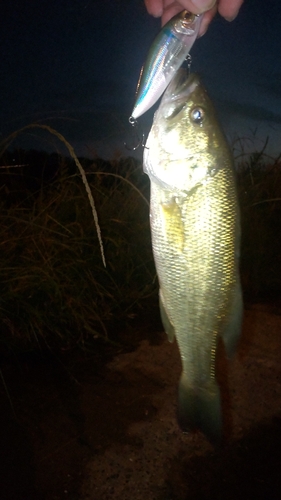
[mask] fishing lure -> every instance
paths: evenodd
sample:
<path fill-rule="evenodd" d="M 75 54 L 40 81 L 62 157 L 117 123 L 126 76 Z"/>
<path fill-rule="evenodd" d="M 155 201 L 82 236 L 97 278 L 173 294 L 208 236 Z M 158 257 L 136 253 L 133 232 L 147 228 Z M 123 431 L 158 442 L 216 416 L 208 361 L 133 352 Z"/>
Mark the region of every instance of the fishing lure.
<path fill-rule="evenodd" d="M 196 15 L 185 10 L 172 18 L 162 29 L 154 41 L 150 49 L 145 63 L 141 71 L 137 88 L 137 92 L 135 104 L 129 120 L 132 125 L 139 117 L 152 107 L 165 90 L 176 72 L 188 55 L 190 50 L 193 45 L 198 33 L 201 21 L 202 15 Z"/>

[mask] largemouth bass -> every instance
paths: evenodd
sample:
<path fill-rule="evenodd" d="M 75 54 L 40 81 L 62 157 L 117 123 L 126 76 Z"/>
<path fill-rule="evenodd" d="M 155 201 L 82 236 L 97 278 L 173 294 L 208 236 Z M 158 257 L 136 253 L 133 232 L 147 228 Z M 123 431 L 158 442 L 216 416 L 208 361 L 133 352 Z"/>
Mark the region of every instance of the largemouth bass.
<path fill-rule="evenodd" d="M 130 119 L 131 122 L 140 116 L 152 107 L 165 90 L 172 79 L 174 74 L 182 64 L 187 56 L 197 37 L 202 17 L 202 15 L 197 15 L 185 10 L 172 18 L 162 29 L 153 42 L 150 49 L 146 60 L 141 72 L 137 88 L 137 92 L 136 101 Z"/>
<path fill-rule="evenodd" d="M 151 186 L 150 217 L 153 251 L 160 287 L 160 309 L 163 326 L 171 342 L 176 336 L 182 363 L 182 373 L 179 385 L 179 405 L 178 410 L 179 424 L 183 430 L 199 429 L 212 441 L 219 442 L 222 432 L 220 393 L 215 374 L 215 365 L 218 337 L 222 336 L 228 357 L 233 354 L 240 334 L 242 314 L 242 299 L 239 272 L 240 222 L 232 157 L 225 138 L 216 118 L 213 106 L 197 75 L 191 74 L 188 78 L 180 69 L 167 89 L 156 113 L 144 152 L 144 170 L 150 178 Z"/>

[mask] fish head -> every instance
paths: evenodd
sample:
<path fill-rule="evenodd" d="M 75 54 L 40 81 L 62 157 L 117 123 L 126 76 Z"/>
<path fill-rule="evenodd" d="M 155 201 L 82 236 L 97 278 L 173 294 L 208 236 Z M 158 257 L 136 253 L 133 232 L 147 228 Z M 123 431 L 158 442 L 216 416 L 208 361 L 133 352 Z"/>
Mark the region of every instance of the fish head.
<path fill-rule="evenodd" d="M 198 185 L 207 182 L 210 176 L 214 176 L 218 168 L 223 168 L 225 161 L 231 161 L 231 157 L 226 140 L 219 126 L 212 103 L 200 81 L 198 75 L 192 74 L 187 78 L 184 70 L 179 70 L 167 89 L 161 101 L 159 108 L 155 114 L 153 123 L 144 152 L 144 170 L 154 181 L 171 190 L 187 193 Z"/>

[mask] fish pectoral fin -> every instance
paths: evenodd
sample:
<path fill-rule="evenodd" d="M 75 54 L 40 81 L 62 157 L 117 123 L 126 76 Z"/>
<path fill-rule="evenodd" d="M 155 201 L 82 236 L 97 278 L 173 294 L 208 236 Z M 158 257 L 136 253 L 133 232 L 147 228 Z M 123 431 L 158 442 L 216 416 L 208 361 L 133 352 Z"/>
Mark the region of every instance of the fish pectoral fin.
<path fill-rule="evenodd" d="M 240 280 L 238 277 L 236 285 L 233 302 L 232 303 L 230 312 L 229 319 L 222 333 L 222 336 L 226 352 L 228 358 L 231 358 L 234 354 L 236 350 L 237 344 L 240 336 L 243 313 L 243 301 Z"/>
<path fill-rule="evenodd" d="M 160 313 L 161 319 L 163 326 L 168 338 L 169 342 L 173 342 L 175 337 L 175 330 L 166 312 L 166 310 L 163 301 L 163 296 L 160 288 L 159 295 L 159 299 Z"/>
<path fill-rule="evenodd" d="M 172 246 L 177 252 L 182 253 L 183 251 L 185 240 L 185 230 L 182 218 L 182 212 L 180 207 L 175 197 L 171 197 L 166 203 L 162 202 L 160 207 L 161 211 L 162 226 L 164 230 L 165 237 L 167 244 Z"/>
<path fill-rule="evenodd" d="M 200 388 L 191 386 L 188 382 L 187 376 L 183 373 L 180 380 L 179 387 L 178 421 L 181 428 L 184 432 L 196 429 L 201 430 L 209 440 L 212 443 L 217 444 L 221 441 L 222 429 L 220 390 L 216 381 L 212 380 L 207 386 Z"/>

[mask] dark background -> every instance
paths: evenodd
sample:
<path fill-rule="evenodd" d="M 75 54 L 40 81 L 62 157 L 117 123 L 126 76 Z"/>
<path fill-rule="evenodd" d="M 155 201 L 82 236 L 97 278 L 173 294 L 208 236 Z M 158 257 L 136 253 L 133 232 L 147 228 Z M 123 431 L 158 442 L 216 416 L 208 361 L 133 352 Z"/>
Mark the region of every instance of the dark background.
<path fill-rule="evenodd" d="M 1 115 L 0 130 L 2 138 L 24 125 L 36 122 L 49 124 L 65 135 L 80 155 L 91 156 L 111 157 L 118 151 L 124 151 L 123 142 L 130 139 L 131 131 L 128 121 L 134 102 L 135 89 L 140 70 L 152 41 L 160 28 L 160 20 L 149 16 L 142 0 L 43 0 L 37 1 L 1 0 L 0 33 L 1 52 L 0 65 L 0 103 Z M 192 50 L 193 65 L 191 70 L 199 72 L 215 104 L 231 143 L 238 136 L 243 137 L 245 148 L 261 149 L 265 139 L 269 135 L 268 154 L 278 155 L 280 149 L 281 39 L 281 7 L 278 0 L 246 0 L 236 20 L 229 24 L 218 15 L 205 35 L 196 42 Z M 37 131 L 22 136 L 20 144 L 28 147 L 53 149 L 52 138 L 36 140 Z M 146 134 L 150 129 L 153 113 L 152 109 L 140 121 Z M 135 154 L 141 155 L 141 150 Z"/>

